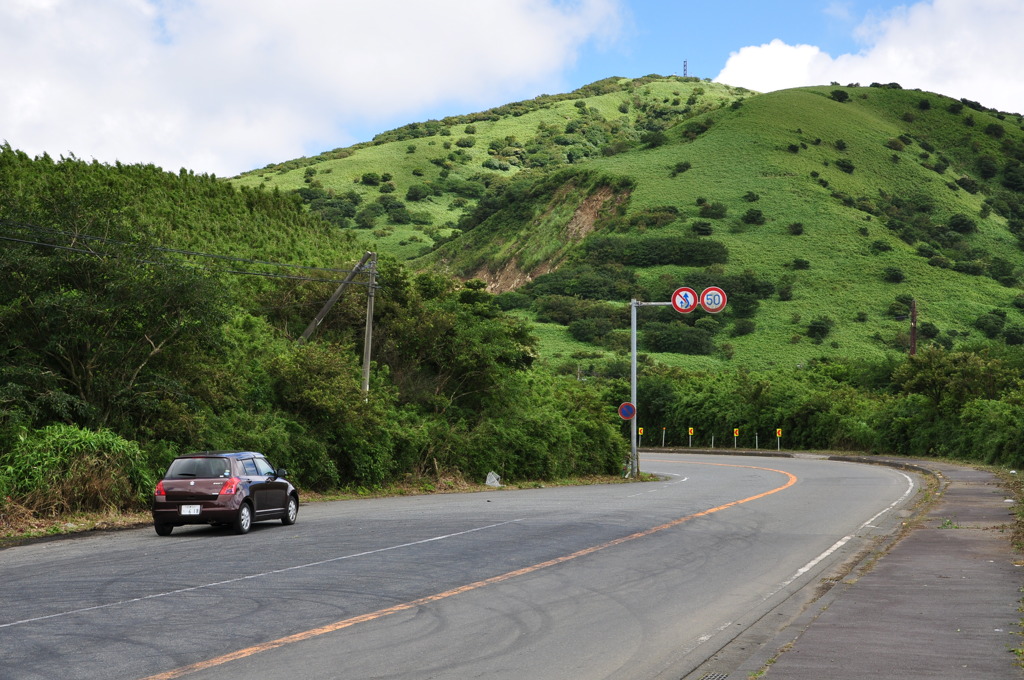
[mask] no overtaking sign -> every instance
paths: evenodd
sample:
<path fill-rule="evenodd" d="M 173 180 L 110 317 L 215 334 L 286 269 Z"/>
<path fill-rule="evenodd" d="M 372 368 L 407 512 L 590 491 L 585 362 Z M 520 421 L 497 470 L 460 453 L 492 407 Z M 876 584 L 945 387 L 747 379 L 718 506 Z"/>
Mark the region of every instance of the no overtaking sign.
<path fill-rule="evenodd" d="M 690 313 L 699 305 L 708 313 L 718 313 L 725 308 L 727 301 L 727 296 L 723 289 L 714 285 L 707 288 L 698 296 L 692 288 L 682 287 L 675 290 L 672 295 L 671 302 L 674 309 L 681 313 Z"/>

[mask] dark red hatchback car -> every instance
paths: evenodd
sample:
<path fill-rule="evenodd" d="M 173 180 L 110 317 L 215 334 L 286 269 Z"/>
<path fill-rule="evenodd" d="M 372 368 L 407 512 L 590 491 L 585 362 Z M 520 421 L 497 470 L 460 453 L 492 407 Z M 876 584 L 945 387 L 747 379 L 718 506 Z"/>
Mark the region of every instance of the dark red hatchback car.
<path fill-rule="evenodd" d="M 166 474 L 156 485 L 152 510 L 155 532 L 162 536 L 170 535 L 174 527 L 190 524 L 210 524 L 216 526 L 231 526 L 237 534 L 247 534 L 253 522 L 278 519 L 285 525 L 295 524 L 299 503 L 297 490 L 285 477 L 285 469 L 275 470 L 261 453 L 244 451 L 194 453 L 177 457 L 170 465 Z"/>

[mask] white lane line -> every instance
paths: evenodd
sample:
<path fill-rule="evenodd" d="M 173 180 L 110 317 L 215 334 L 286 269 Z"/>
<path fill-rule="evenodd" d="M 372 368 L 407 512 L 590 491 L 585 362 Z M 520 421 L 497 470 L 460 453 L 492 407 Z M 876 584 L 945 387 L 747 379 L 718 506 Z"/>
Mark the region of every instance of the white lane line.
<path fill-rule="evenodd" d="M 276 574 L 323 565 L 331 563 L 439 541 L 499 527 L 523 521 L 523 518 L 508 521 L 421 540 L 363 552 L 331 558 L 305 564 L 292 566 L 260 573 L 204 584 L 104 604 L 87 607 L 1 624 L 0 629 L 55 618 L 145 601 L 239 582 Z"/>
<path fill-rule="evenodd" d="M 841 539 L 828 549 L 801 568 L 789 579 L 781 584 L 774 590 L 764 597 L 762 601 L 768 600 L 784 588 L 789 585 L 852 539 L 854 535 L 866 527 L 873 526 L 873 522 L 886 513 L 892 510 L 909 496 L 914 487 L 913 480 L 909 475 L 899 472 L 908 481 L 908 488 L 897 500 L 858 527 L 857 532 Z M 712 631 L 704 634 L 695 639 L 695 643 L 684 653 L 690 653 L 702 644 L 712 639 L 714 635 L 722 632 L 731 626 L 733 622 L 728 622 Z"/>
<path fill-rule="evenodd" d="M 633 498 L 648 494 L 655 493 L 667 487 L 686 482 L 690 478 L 686 477 L 681 477 L 683 478 L 670 482 L 666 482 L 655 488 L 633 494 L 627 496 L 627 498 Z M 656 474 L 663 474 L 676 477 L 680 477 L 678 474 L 670 473 L 653 473 Z"/>
<path fill-rule="evenodd" d="M 802 567 L 789 579 L 781 584 L 781 587 L 786 587 L 802 576 L 816 565 L 847 543 L 858 533 L 864 529 L 871 526 L 881 516 L 891 511 L 908 497 L 914 488 L 913 479 L 905 473 L 899 472 L 908 481 L 908 488 L 897 500 L 859 526 L 855 532 L 842 538 L 821 554 Z"/>

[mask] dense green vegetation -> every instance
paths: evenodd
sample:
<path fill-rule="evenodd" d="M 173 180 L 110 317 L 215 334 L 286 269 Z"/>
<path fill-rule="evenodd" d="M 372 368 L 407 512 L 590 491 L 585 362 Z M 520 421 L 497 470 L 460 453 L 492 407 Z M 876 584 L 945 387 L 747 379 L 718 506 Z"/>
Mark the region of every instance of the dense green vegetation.
<path fill-rule="evenodd" d="M 235 183 L 348 197 L 362 205 L 380 201 L 374 191 L 399 196 L 425 223 L 382 217 L 373 226 L 335 221 L 339 227 L 421 268 L 446 267 L 460 279 L 484 278 L 500 306 L 533 323 L 542 360 L 571 376 L 622 378 L 628 339 L 628 300 L 666 300 L 677 286 L 722 286 L 729 294 L 729 306 L 719 315 L 695 311 L 683 317 L 666 308 L 644 308 L 638 316 L 646 385 L 653 374 L 674 376 L 657 389 L 641 387 L 641 414 L 671 432 L 698 425 L 707 433 L 785 429 L 790 447 L 862 447 L 878 451 L 961 455 L 1008 462 L 1022 459 L 1013 443 L 1014 380 L 963 389 L 968 398 L 939 405 L 924 399 L 902 375 L 922 367 L 921 356 L 956 364 L 971 359 L 1013 376 L 1024 335 L 1024 250 L 1024 135 L 1021 115 L 990 110 L 976 102 L 903 89 L 895 83 L 802 88 L 763 95 L 695 79 L 653 77 L 605 80 L 573 93 L 524 102 L 465 117 L 415 124 L 377 136 L 374 143 L 237 177 Z M 731 405 L 706 411 L 687 401 L 669 407 L 684 384 L 689 392 L 727 392 Z M 783 406 L 750 413 L 749 380 L 766 380 Z M 908 362 L 911 305 L 919 310 L 918 357 Z M 384 173 L 396 188 L 365 185 L 362 172 Z M 985 418 L 1002 418 L 983 438 L 976 429 Z M 915 419 L 913 431 L 888 419 Z M 1006 443 L 998 454 L 992 441 L 1000 436 Z M 817 426 L 799 414 L 814 412 Z"/>
<path fill-rule="evenodd" d="M 640 311 L 640 424 L 680 445 L 694 426 L 696 444 L 729 441 L 733 428 L 768 441 L 780 427 L 786 448 L 841 448 L 913 455 L 950 455 L 1009 465 L 1024 464 L 1019 437 L 1024 418 L 1024 136 L 1021 116 L 891 84 L 812 87 L 762 95 L 691 78 L 649 76 L 637 80 L 610 78 L 575 91 L 387 131 L 366 144 L 273 165 L 230 179 L 26 155 L 0 146 L 0 420 L 0 497 L 44 512 L 86 507 L 100 495 L 116 506 L 143 500 L 153 475 L 178 451 L 203 448 L 254 448 L 291 469 L 305 488 L 371 487 L 422 474 L 481 476 L 493 469 L 509 480 L 617 472 L 628 445 L 614 407 L 628 395 L 629 300 L 666 301 L 676 287 L 721 286 L 730 300 L 720 314 L 648 306 Z M 371 388 L 364 396 L 360 381 L 366 286 L 344 295 L 309 344 L 295 340 L 365 250 L 380 252 Z M 47 483 L 66 491 L 112 466 L 122 470 L 117 485 L 57 507 L 34 492 Z M 908 357 L 912 306 L 918 310 L 917 355 Z"/>
<path fill-rule="evenodd" d="M 0 339 L 0 500 L 44 513 L 144 504 L 155 476 L 175 454 L 189 450 L 249 448 L 266 452 L 305 488 L 374 487 L 414 475 L 460 475 L 479 480 L 493 469 L 509 481 L 619 472 L 626 450 L 614 411 L 614 396 L 535 366 L 535 342 L 526 323 L 502 311 L 482 286 L 434 273 L 417 274 L 389 259 L 378 262 L 372 379 L 369 393 L 362 392 L 361 363 L 367 278 L 333 308 L 310 343 L 295 341 L 360 253 L 354 239 L 305 209 L 296 197 L 273 190 L 237 188 L 213 177 L 165 173 L 151 166 L 110 166 L 74 159 L 32 159 L 6 145 L 0 148 Z"/>

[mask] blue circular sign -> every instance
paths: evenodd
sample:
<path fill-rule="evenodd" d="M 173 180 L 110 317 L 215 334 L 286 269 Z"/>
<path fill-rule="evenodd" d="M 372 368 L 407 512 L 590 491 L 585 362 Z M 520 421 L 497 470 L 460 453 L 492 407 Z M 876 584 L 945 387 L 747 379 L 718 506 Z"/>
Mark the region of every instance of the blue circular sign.
<path fill-rule="evenodd" d="M 635 417 L 636 413 L 636 409 L 635 405 L 629 402 L 624 402 L 619 406 L 618 411 L 620 417 L 626 420 L 629 420 Z"/>

